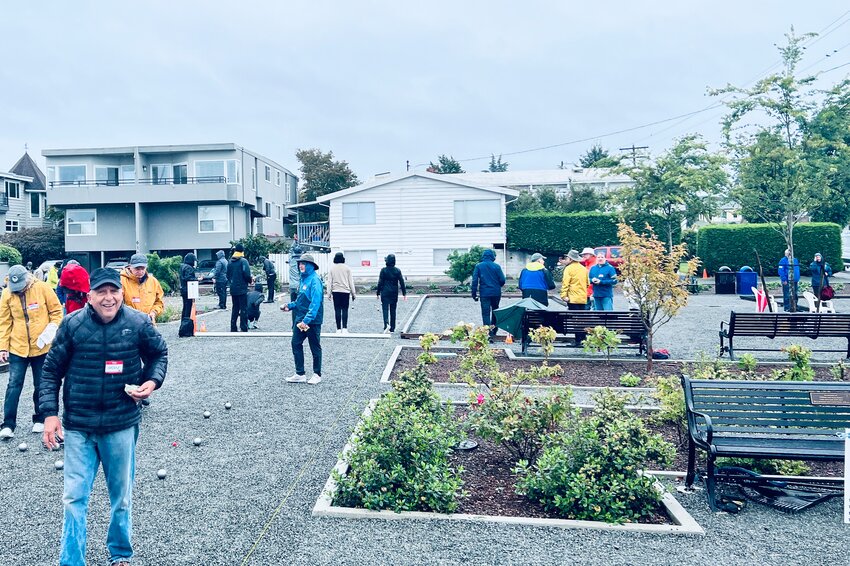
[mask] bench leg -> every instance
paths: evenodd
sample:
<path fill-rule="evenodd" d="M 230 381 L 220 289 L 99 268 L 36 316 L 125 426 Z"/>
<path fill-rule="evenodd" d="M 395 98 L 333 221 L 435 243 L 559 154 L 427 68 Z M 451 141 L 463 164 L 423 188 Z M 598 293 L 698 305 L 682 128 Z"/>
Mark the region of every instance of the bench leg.
<path fill-rule="evenodd" d="M 709 452 L 707 460 L 706 488 L 709 505 L 712 511 L 718 511 L 716 496 L 716 490 L 715 467 L 714 457 Z"/>
<path fill-rule="evenodd" d="M 726 349 L 724 345 L 724 333 L 722 330 L 719 332 L 720 346 L 720 350 L 719 357 L 722 357 Z"/>
<path fill-rule="evenodd" d="M 686 477 L 686 482 L 685 487 L 689 489 L 691 488 L 694 482 L 696 474 L 695 463 L 695 445 L 692 439 L 689 439 L 688 446 L 688 469 Z"/>
<path fill-rule="evenodd" d="M 729 354 L 730 361 L 734 361 L 735 359 L 733 344 L 733 340 L 731 336 L 727 339 L 729 340 L 729 345 L 727 349 Z"/>

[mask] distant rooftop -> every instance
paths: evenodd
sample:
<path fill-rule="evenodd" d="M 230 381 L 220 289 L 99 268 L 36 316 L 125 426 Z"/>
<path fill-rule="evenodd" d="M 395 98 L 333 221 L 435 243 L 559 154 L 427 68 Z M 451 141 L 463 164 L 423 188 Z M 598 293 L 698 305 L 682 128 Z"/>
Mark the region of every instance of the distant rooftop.
<path fill-rule="evenodd" d="M 33 179 L 25 184 L 25 190 L 29 190 L 42 191 L 46 190 L 46 180 L 45 175 L 29 155 L 26 152 L 10 170 L 9 172 Z"/>
<path fill-rule="evenodd" d="M 454 178 L 478 185 L 515 187 L 532 186 L 586 184 L 602 184 L 609 183 L 620 184 L 634 182 L 628 175 L 614 174 L 610 168 L 591 168 L 569 167 L 564 169 L 558 169 L 494 172 L 477 172 L 454 174 L 449 174 L 445 177 Z"/>

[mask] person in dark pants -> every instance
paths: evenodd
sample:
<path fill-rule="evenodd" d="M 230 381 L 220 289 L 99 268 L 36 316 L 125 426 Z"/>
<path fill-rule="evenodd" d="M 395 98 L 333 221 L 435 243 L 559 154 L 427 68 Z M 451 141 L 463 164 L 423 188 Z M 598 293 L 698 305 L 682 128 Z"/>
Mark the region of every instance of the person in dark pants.
<path fill-rule="evenodd" d="M 785 312 L 797 312 L 798 288 L 798 283 L 800 279 L 800 266 L 798 258 L 792 258 L 790 249 L 786 249 L 784 256 L 779 262 L 778 273 L 783 292 L 783 307 Z"/>
<path fill-rule="evenodd" d="M 522 293 L 523 298 L 532 298 L 545 306 L 548 306 L 548 291 L 555 289 L 555 284 L 551 273 L 544 265 L 545 257 L 539 253 L 534 253 L 531 257 L 529 262 L 521 272 L 519 277 L 518 286 Z"/>
<path fill-rule="evenodd" d="M 188 281 L 197 281 L 195 273 L 195 264 L 197 259 L 194 253 L 189 253 L 185 255 L 183 262 L 180 266 L 179 274 L 181 287 L 181 295 L 183 304 L 181 318 L 184 319 L 191 317 L 192 308 L 194 303 L 194 299 L 188 299 Z"/>
<path fill-rule="evenodd" d="M 228 263 L 223 250 L 219 250 L 216 254 L 217 259 L 214 270 L 213 277 L 216 293 L 219 299 L 218 309 L 226 310 L 227 286 L 228 281 L 227 276 L 227 267 Z"/>
<path fill-rule="evenodd" d="M 500 266 L 495 261 L 496 255 L 493 249 L 487 249 L 482 253 L 481 260 L 475 267 L 473 272 L 471 290 L 473 301 L 480 301 L 483 325 L 490 325 L 490 340 L 492 341 L 497 331 L 494 311 L 499 308 L 501 296 L 501 288 L 505 285 L 506 279 Z"/>
<path fill-rule="evenodd" d="M 810 266 L 810 270 L 812 291 L 817 300 L 830 300 L 823 298 L 822 293 L 824 288 L 830 285 L 829 277 L 833 275 L 831 266 L 822 259 L 822 254 L 816 253 Z"/>
<path fill-rule="evenodd" d="M 295 374 L 285 380 L 289 383 L 306 383 L 314 386 L 322 381 L 322 350 L 320 341 L 323 311 L 324 286 L 316 271 L 318 267 L 311 254 L 303 254 L 298 261 L 300 276 L 300 285 L 297 299 L 280 307 L 285 311 L 291 310 L 294 314 L 295 322 L 293 326 L 293 334 L 291 342 L 295 367 Z M 305 369 L 303 344 L 305 339 L 308 340 L 313 360 L 313 376 L 307 380 Z"/>
<path fill-rule="evenodd" d="M 300 272 L 298 266 L 298 262 L 303 251 L 300 245 L 296 244 L 290 249 L 290 256 L 288 261 L 289 267 L 289 281 L 288 285 L 290 294 L 290 302 L 294 302 L 297 296 L 300 283 Z"/>
<path fill-rule="evenodd" d="M 233 306 L 231 315 L 230 332 L 237 332 L 237 319 L 239 319 L 239 329 L 243 332 L 248 332 L 247 312 L 246 314 L 248 286 L 252 283 L 253 279 L 248 261 L 244 256 L 244 248 L 242 244 L 237 244 L 228 265 L 227 274 Z"/>
<path fill-rule="evenodd" d="M 268 287 L 268 299 L 264 302 L 269 303 L 274 303 L 275 288 L 276 278 L 277 278 L 275 264 L 266 257 L 262 257 L 261 259 L 266 279 L 266 283 Z"/>
<path fill-rule="evenodd" d="M 41 381 L 43 364 L 56 332 L 62 320 L 62 307 L 56 295 L 49 285 L 37 279 L 21 265 L 15 265 L 9 271 L 8 285 L 0 295 L 0 362 L 9 362 L 8 384 L 3 403 L 3 421 L 0 427 L 0 439 L 6 440 L 14 437 L 20 398 L 28 366 L 32 369 L 34 387 L 33 400 L 34 408 L 32 433 L 43 433 L 44 415 L 40 412 L 38 406 L 37 391 Z"/>
<path fill-rule="evenodd" d="M 328 271 L 327 280 L 327 286 L 332 296 L 336 326 L 338 334 L 347 334 L 348 316 L 350 304 L 356 297 L 356 290 L 351 270 L 345 263 L 345 258 L 343 252 L 337 252 L 334 257 L 333 264 Z"/>
<path fill-rule="evenodd" d="M 247 301 L 246 311 L 249 329 L 258 329 L 257 321 L 259 320 L 261 312 L 260 311 L 260 306 L 264 301 L 263 288 L 261 283 L 256 283 L 253 290 L 248 292 L 246 297 Z"/>
<path fill-rule="evenodd" d="M 377 296 L 381 300 L 384 328 L 383 333 L 390 333 L 395 331 L 396 321 L 396 315 L 399 291 L 400 288 L 404 300 L 406 300 L 406 290 L 404 278 L 401 272 L 396 266 L 396 257 L 392 254 L 388 254 L 385 259 L 386 266 L 380 272 L 377 287 Z"/>

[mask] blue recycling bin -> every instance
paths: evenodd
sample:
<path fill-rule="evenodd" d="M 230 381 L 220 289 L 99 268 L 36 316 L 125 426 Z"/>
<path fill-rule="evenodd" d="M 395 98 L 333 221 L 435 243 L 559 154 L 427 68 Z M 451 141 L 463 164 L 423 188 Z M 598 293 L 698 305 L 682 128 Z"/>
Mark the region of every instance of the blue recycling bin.
<path fill-rule="evenodd" d="M 742 296 L 752 296 L 753 294 L 752 289 L 757 287 L 757 275 L 750 266 L 742 266 L 736 274 L 736 279 L 737 293 Z"/>

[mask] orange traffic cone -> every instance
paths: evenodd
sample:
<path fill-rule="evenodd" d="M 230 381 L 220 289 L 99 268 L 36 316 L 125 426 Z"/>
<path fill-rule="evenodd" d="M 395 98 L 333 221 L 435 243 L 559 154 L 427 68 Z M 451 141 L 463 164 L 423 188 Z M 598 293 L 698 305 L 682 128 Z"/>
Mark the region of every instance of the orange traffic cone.
<path fill-rule="evenodd" d="M 201 321 L 199 331 L 202 332 L 207 332 L 207 328 L 205 322 L 206 321 Z"/>
<path fill-rule="evenodd" d="M 508 334 L 505 340 L 506 345 L 507 344 L 511 344 L 514 342 L 511 334 Z"/>
<path fill-rule="evenodd" d="M 198 325 L 196 315 L 196 311 L 194 303 L 193 304 L 190 317 L 194 324 L 194 331 L 198 333 Z"/>
<path fill-rule="evenodd" d="M 708 279 L 708 273 L 706 268 L 704 268 L 702 278 L 704 279 Z"/>

